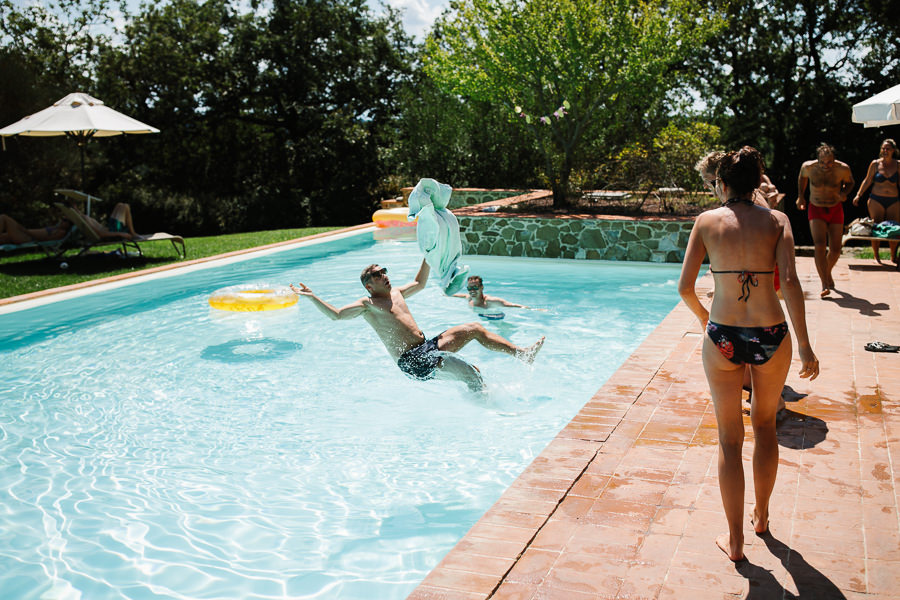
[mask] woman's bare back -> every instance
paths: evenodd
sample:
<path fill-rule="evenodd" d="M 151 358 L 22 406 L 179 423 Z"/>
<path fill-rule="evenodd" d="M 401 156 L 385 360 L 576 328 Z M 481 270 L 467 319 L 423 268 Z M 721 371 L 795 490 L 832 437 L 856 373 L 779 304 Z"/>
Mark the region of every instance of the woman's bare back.
<path fill-rule="evenodd" d="M 714 272 L 715 292 L 709 318 L 718 323 L 739 326 L 768 326 L 783 322 L 785 317 L 774 288 L 774 270 L 776 262 L 776 251 L 784 232 L 783 213 L 743 202 L 738 202 L 703 214 L 697 221 L 703 241 L 710 259 L 710 268 Z"/>

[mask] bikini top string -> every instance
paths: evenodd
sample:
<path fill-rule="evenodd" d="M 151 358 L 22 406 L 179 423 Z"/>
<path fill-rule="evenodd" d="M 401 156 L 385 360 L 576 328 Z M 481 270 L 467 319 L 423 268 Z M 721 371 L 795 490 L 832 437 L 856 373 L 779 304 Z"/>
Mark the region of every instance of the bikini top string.
<path fill-rule="evenodd" d="M 738 279 L 742 284 L 742 293 L 737 300 L 746 302 L 748 301 L 750 292 L 750 286 L 758 287 L 758 280 L 756 276 L 758 274 L 769 274 L 774 273 L 774 270 L 766 271 L 732 270 L 724 270 L 718 271 L 711 269 L 709 270 L 713 273 L 738 273 Z"/>
<path fill-rule="evenodd" d="M 758 287 L 758 283 L 757 274 L 765 274 L 774 273 L 774 270 L 770 271 L 759 271 L 755 272 L 747 270 L 728 270 L 718 271 L 710 269 L 712 273 L 738 273 L 738 279 L 742 284 L 742 293 L 737 300 L 747 302 L 749 298 L 751 284 L 754 287 Z M 754 205 L 754 202 L 749 198 L 744 198 L 734 197 L 726 200 L 725 205 L 726 206 L 742 203 Z"/>

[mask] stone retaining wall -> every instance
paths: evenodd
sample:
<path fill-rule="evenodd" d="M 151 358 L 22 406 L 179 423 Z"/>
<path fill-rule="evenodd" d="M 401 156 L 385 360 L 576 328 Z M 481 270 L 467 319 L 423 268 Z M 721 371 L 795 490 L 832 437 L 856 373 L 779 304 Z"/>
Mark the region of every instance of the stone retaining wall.
<path fill-rule="evenodd" d="M 523 194 L 523 190 L 486 189 L 479 188 L 454 188 L 452 192 L 450 201 L 449 208 L 453 209 L 485 203 L 521 195 Z M 404 204 L 408 206 L 408 199 L 413 187 L 403 187 L 401 191 Z"/>
<path fill-rule="evenodd" d="M 474 188 L 459 188 L 453 190 L 449 207 L 451 209 L 479 204 L 508 198 L 521 195 L 523 192 L 519 190 L 476 189 Z"/>
<path fill-rule="evenodd" d="M 545 257 L 552 258 L 623 260 L 682 263 L 689 235 L 693 225 L 693 219 L 650 220 L 646 219 L 528 217 L 491 215 L 479 216 L 457 215 L 459 220 L 463 254 L 479 255 Z"/>

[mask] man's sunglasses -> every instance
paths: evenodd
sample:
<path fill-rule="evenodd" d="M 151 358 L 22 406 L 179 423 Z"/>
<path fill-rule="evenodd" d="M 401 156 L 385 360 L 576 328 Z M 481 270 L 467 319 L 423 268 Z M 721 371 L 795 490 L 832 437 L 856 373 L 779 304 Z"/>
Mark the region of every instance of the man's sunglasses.
<path fill-rule="evenodd" d="M 387 273 L 387 268 L 382 267 L 384 268 L 374 271 L 366 276 L 364 282 L 368 282 L 370 280 L 375 277 L 384 277 Z"/>
<path fill-rule="evenodd" d="M 467 289 L 469 291 L 476 291 L 482 288 L 480 287 L 482 286 L 475 285 L 477 286 L 468 286 Z"/>

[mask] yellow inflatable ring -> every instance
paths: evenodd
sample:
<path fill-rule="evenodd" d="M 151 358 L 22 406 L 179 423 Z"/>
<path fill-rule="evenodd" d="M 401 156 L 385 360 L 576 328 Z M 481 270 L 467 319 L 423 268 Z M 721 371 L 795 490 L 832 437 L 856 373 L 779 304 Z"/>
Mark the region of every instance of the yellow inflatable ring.
<path fill-rule="evenodd" d="M 407 220 L 408 212 L 408 207 L 397 207 L 399 208 L 382 209 L 378 210 L 373 214 L 372 219 L 375 225 L 380 228 L 399 227 L 414 227 L 416 224 L 416 220 L 410 221 Z"/>
<path fill-rule="evenodd" d="M 258 286 L 238 285 L 220 289 L 211 294 L 208 301 L 210 306 L 219 310 L 242 312 L 266 311 L 287 308 L 295 305 L 298 301 L 298 296 L 286 286 Z"/>

